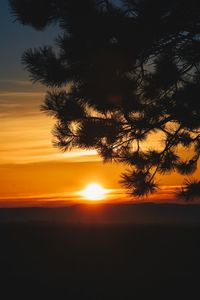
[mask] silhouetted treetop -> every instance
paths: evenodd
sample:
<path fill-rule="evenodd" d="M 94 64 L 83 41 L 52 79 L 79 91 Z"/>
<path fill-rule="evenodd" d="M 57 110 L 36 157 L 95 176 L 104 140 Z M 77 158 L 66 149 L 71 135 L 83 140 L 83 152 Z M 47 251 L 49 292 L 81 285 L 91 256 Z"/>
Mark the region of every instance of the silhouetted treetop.
<path fill-rule="evenodd" d="M 200 192 L 200 181 L 192 179 L 189 179 L 185 181 L 184 187 L 183 187 L 177 192 L 177 196 L 184 199 L 184 200 L 188 201 L 192 200 L 196 198 L 199 198 Z"/>
<path fill-rule="evenodd" d="M 157 187 L 155 177 L 158 173 L 163 174 L 169 173 L 174 171 L 184 175 L 190 175 L 196 171 L 200 153 L 200 106 L 199 102 L 200 88 L 200 2 L 196 0 L 169 0 L 165 1 L 155 0 L 129 0 L 115 1 L 107 0 L 103 1 L 87 0 L 10 0 L 11 11 L 17 21 L 40 30 L 53 23 L 57 23 L 62 31 L 56 40 L 56 48 L 45 46 L 35 49 L 29 49 L 23 54 L 22 61 L 29 72 L 31 79 L 35 82 L 39 81 L 49 88 L 42 109 L 56 119 L 57 123 L 54 130 L 55 144 L 64 151 L 74 148 L 96 149 L 104 161 L 113 161 L 123 163 L 128 166 L 128 171 L 122 175 L 122 183 L 133 195 L 140 196 L 148 194 L 155 191 Z"/>

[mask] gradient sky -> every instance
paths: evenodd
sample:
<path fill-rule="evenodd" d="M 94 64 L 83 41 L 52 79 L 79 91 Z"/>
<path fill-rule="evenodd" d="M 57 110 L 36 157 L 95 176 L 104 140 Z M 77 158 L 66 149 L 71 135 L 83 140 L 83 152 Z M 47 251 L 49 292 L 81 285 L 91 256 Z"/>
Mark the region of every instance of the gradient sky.
<path fill-rule="evenodd" d="M 29 80 L 27 72 L 23 68 L 20 62 L 21 55 L 25 49 L 39 46 L 52 44 L 57 34 L 58 30 L 55 26 L 41 32 L 34 30 L 29 27 L 25 27 L 13 21 L 9 13 L 8 4 L 7 0 L 0 0 L 0 30 L 1 34 L 0 59 L 0 120 L 1 124 L 0 141 L 0 206 L 37 205 L 42 205 L 46 203 L 54 203 L 68 199 L 73 200 L 77 199 L 76 192 L 83 188 L 89 183 L 95 181 L 100 183 L 106 188 L 111 190 L 110 196 L 114 199 L 126 199 L 122 190 L 118 183 L 120 177 L 120 173 L 124 170 L 123 166 L 107 164 L 102 164 L 94 151 L 75 151 L 68 153 L 62 153 L 57 149 L 53 148 L 51 130 L 54 122 L 40 111 L 40 106 L 45 93 L 45 88 L 38 84 L 33 85 Z M 160 182 L 163 187 L 158 194 L 150 199 L 169 199 L 173 198 L 171 193 L 174 188 L 182 183 L 183 178 L 178 175 L 163 177 Z M 196 176 L 200 176 L 199 170 Z"/>

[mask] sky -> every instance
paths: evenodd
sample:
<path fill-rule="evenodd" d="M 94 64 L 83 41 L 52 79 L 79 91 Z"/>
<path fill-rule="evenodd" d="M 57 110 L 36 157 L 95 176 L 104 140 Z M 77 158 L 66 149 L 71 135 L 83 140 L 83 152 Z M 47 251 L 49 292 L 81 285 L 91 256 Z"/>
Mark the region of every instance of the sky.
<path fill-rule="evenodd" d="M 44 45 L 52 45 L 56 37 L 59 30 L 56 26 L 49 27 L 43 31 L 37 31 L 29 27 L 23 26 L 16 22 L 10 14 L 7 0 L 0 0 L 0 35 L 1 39 L 0 54 L 0 122 L 1 126 L 0 139 L 0 206 L 26 206 L 49 205 L 71 201 L 77 201 L 81 200 L 78 192 L 90 183 L 95 182 L 101 184 L 104 188 L 108 190 L 108 197 L 111 201 L 126 200 L 128 199 L 118 182 L 120 178 L 120 173 L 126 169 L 123 165 L 109 164 L 103 164 L 94 151 L 75 151 L 63 153 L 56 149 L 52 145 L 52 136 L 53 120 L 40 111 L 40 106 L 42 103 L 45 93 L 46 88 L 38 84 L 32 84 L 29 80 L 29 75 L 21 64 L 21 56 L 24 50 Z M 150 201 L 155 200 L 167 200 L 173 199 L 172 191 L 181 184 L 183 178 L 177 174 L 173 176 L 166 176 L 160 181 L 161 185 L 161 189 L 158 194 L 150 198 Z M 196 175 L 200 175 L 199 169 Z"/>
<path fill-rule="evenodd" d="M 53 121 L 39 110 L 45 94 L 45 87 L 38 84 L 32 84 L 29 80 L 29 76 L 21 64 L 21 56 L 25 49 L 39 46 L 53 44 L 58 32 L 56 26 L 51 27 L 41 32 L 15 22 L 9 12 L 8 1 L 4 0 L 0 0 L 0 32 L 1 36 L 0 57 L 0 120 L 1 124 L 0 141 L 0 180 L 1 184 L 0 193 L 0 206 L 26 205 L 37 205 L 38 203 L 60 199 L 62 200 L 76 198 L 75 193 L 82 189 L 90 182 L 98 182 L 108 189 L 118 192 L 119 187 L 118 180 L 122 168 L 116 165 L 114 166 L 102 164 L 94 151 L 75 151 L 68 153 L 63 153 L 56 149 L 52 145 L 52 136 L 51 131 L 53 127 Z M 112 178 L 106 179 L 111 171 L 114 174 Z"/>

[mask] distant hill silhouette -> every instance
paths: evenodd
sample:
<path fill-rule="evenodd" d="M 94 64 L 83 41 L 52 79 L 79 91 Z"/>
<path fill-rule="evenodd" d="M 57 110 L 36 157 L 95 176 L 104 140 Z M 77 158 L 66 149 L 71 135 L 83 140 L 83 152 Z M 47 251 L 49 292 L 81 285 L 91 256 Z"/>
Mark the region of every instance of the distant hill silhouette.
<path fill-rule="evenodd" d="M 200 224 L 200 205 L 188 205 L 144 203 L 142 204 L 107 204 L 91 205 L 83 204 L 66 207 L 56 208 L 4 208 L 0 209 L 0 223 L 17 222 L 42 222 L 76 224 L 116 224 L 171 224 L 171 225 L 178 224 Z"/>

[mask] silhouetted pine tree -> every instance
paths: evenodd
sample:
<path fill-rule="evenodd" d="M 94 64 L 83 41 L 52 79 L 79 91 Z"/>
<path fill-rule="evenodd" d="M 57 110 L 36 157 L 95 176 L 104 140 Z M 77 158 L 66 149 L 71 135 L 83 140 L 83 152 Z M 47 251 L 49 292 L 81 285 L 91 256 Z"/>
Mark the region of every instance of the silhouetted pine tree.
<path fill-rule="evenodd" d="M 192 200 L 196 198 L 199 198 L 200 192 L 200 181 L 193 179 L 189 179 L 185 181 L 185 185 L 177 192 L 177 196 L 188 201 Z"/>
<path fill-rule="evenodd" d="M 151 0 L 125 0 L 121 1 L 101 0 L 10 0 L 11 9 L 16 19 L 23 24 L 32 26 L 40 30 L 52 23 L 57 23 L 62 30 L 60 35 L 57 39 L 57 50 L 47 46 L 36 49 L 29 49 L 24 54 L 22 60 L 30 74 L 32 80 L 41 82 L 50 88 L 41 109 L 58 120 L 54 130 L 55 145 L 65 151 L 73 148 L 96 149 L 104 161 L 113 161 L 125 163 L 129 166 L 129 170 L 122 176 L 122 184 L 130 190 L 133 195 L 140 196 L 154 192 L 158 186 L 155 180 L 156 174 L 165 174 L 174 171 L 184 175 L 192 174 L 197 168 L 197 164 L 200 154 L 200 2 L 196 0 Z M 187 185 L 187 190 L 192 189 L 194 185 L 191 181 Z M 191 193 L 186 193 L 189 198 Z"/>

